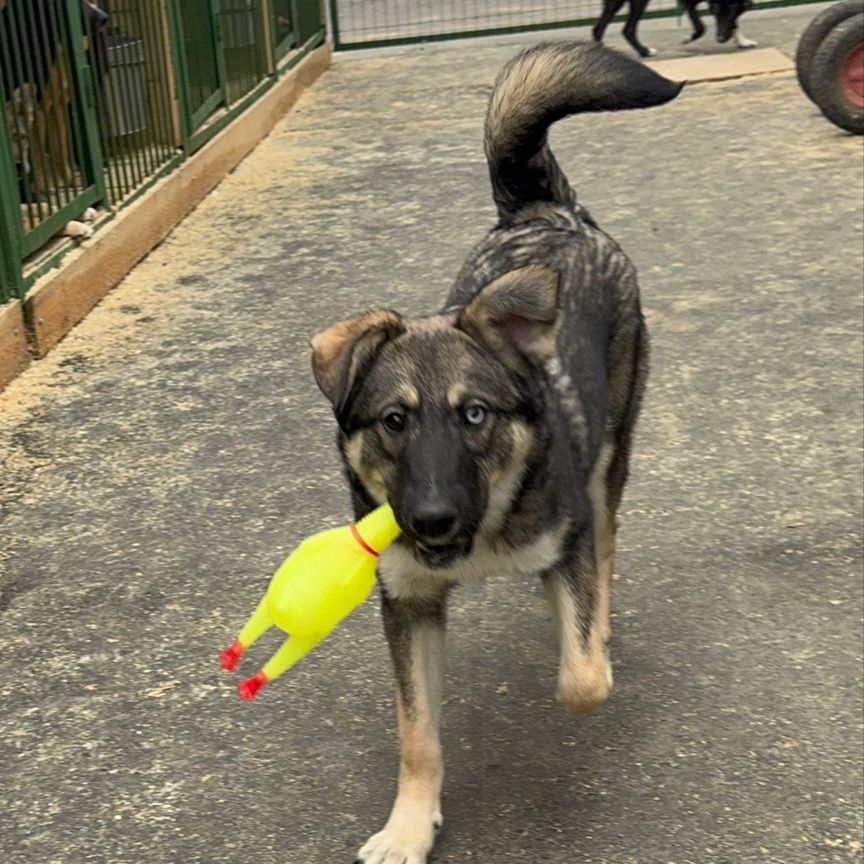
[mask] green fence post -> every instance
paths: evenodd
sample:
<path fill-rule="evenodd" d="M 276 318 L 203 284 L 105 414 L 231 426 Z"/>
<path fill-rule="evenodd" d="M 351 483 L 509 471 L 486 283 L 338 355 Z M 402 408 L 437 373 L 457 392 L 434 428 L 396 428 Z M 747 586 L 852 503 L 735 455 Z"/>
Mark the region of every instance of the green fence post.
<path fill-rule="evenodd" d="M 340 40 L 339 23 L 339 13 L 337 0 L 329 0 L 330 20 L 330 26 L 333 44 L 333 48 L 338 50 L 341 44 Z"/>
<path fill-rule="evenodd" d="M 177 4 L 178 0 L 166 0 L 166 8 L 170 38 L 170 46 L 174 64 L 176 85 L 180 111 L 182 144 L 185 151 L 192 133 L 192 116 L 191 103 L 188 88 L 188 72 L 183 44 L 182 24 Z"/>
<path fill-rule="evenodd" d="M 95 185 L 100 201 L 104 201 L 107 197 L 103 158 L 96 114 L 97 108 L 94 79 L 85 52 L 85 43 L 81 17 L 81 4 L 76 0 L 67 0 L 65 6 L 69 36 L 72 48 L 72 56 L 70 60 L 73 67 L 72 84 L 74 95 L 73 104 L 79 112 L 84 139 L 83 143 L 84 171 L 87 181 L 86 185 Z"/>
<path fill-rule="evenodd" d="M 319 0 L 293 0 L 293 5 L 298 45 L 301 46 L 320 31 L 323 25 L 322 9 Z M 334 30 L 334 39 L 339 35 Z"/>
<path fill-rule="evenodd" d="M 212 31 L 213 45 L 215 52 L 218 76 L 222 98 L 222 104 L 226 106 L 230 105 L 228 90 L 228 73 L 225 58 L 224 42 L 222 28 L 220 0 L 211 0 L 210 4 L 212 19 Z"/>
<path fill-rule="evenodd" d="M 16 296 L 23 299 L 24 293 L 22 267 L 23 253 L 22 249 L 23 229 L 21 218 L 17 175 L 12 154 L 11 142 L 4 115 L 0 117 L 0 303 L 4 303 Z M 7 104 L 2 82 L 0 79 L 0 104 Z"/>

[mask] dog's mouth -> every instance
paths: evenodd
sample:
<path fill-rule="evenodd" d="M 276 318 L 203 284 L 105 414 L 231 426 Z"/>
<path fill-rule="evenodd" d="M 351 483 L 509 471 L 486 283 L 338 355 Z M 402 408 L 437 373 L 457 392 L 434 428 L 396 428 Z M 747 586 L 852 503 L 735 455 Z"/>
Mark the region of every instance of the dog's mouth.
<path fill-rule="evenodd" d="M 467 557 L 471 550 L 472 542 L 470 538 L 458 538 L 452 542 L 441 544 L 424 543 L 420 541 L 414 541 L 414 555 L 419 562 L 432 569 L 450 569 L 461 559 Z"/>

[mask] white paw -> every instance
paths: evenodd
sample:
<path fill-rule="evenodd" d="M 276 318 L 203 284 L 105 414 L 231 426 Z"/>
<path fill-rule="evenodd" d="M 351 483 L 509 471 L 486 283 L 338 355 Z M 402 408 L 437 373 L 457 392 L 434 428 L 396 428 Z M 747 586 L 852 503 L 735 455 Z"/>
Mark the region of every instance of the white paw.
<path fill-rule="evenodd" d="M 77 240 L 82 240 L 90 237 L 94 234 L 92 227 L 82 222 L 73 220 L 65 224 L 62 234 Z"/>
<path fill-rule="evenodd" d="M 436 830 L 441 827 L 442 821 L 440 813 L 431 818 L 407 818 L 394 812 L 384 829 L 371 837 L 359 851 L 356 864 L 427 864 L 427 858 L 434 844 Z"/>
<path fill-rule="evenodd" d="M 650 57 L 658 55 L 657 54 L 657 49 L 656 49 L 652 47 L 646 47 L 647 52 L 646 56 Z"/>
<path fill-rule="evenodd" d="M 736 30 L 732 35 L 735 40 L 735 44 L 740 48 L 759 48 L 759 43 L 747 38 L 740 30 Z"/>

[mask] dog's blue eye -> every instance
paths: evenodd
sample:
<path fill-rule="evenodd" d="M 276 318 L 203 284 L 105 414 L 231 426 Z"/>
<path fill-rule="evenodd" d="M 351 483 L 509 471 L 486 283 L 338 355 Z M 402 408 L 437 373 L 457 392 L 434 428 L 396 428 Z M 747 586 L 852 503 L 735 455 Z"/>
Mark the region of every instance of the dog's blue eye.
<path fill-rule="evenodd" d="M 400 432 L 404 430 L 405 426 L 405 415 L 396 411 L 392 411 L 384 415 L 383 422 L 387 429 L 393 432 Z"/>
<path fill-rule="evenodd" d="M 478 426 L 483 423 L 486 417 L 486 409 L 481 405 L 469 405 L 464 410 L 464 417 L 467 424 L 474 426 Z"/>

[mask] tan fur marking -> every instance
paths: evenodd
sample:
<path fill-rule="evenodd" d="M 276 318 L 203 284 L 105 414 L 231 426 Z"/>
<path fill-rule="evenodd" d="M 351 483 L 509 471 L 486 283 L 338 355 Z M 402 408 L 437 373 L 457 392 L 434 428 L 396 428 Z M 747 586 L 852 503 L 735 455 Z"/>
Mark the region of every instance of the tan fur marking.
<path fill-rule="evenodd" d="M 435 315 L 420 318 L 406 319 L 406 332 L 420 334 L 450 329 L 453 323 L 453 315 Z"/>
<path fill-rule="evenodd" d="M 385 503 L 387 499 L 386 486 L 381 472 L 373 466 L 366 463 L 364 456 L 364 449 L 365 443 L 363 431 L 355 431 L 345 444 L 345 455 L 350 465 L 377 503 Z"/>
<path fill-rule="evenodd" d="M 591 475 L 588 487 L 589 496 L 592 506 L 595 530 L 595 548 L 597 559 L 597 603 L 596 616 L 604 643 L 608 642 L 611 635 L 610 611 L 611 607 L 611 590 L 614 568 L 616 527 L 614 514 L 609 512 L 606 493 L 606 479 L 612 455 L 612 444 L 606 443 L 602 448 Z"/>
<path fill-rule="evenodd" d="M 607 700 L 612 686 L 611 669 L 601 632 L 602 628 L 596 617 L 592 623 L 587 647 L 581 638 L 578 623 L 578 612 L 573 594 L 561 580 L 544 583 L 555 617 L 561 645 L 561 651 L 556 698 L 565 709 L 574 714 L 591 713 Z"/>
<path fill-rule="evenodd" d="M 481 533 L 487 536 L 497 535 L 505 515 L 509 510 L 525 470 L 525 459 L 530 450 L 533 440 L 533 434 L 527 425 L 519 421 L 512 421 L 509 427 L 511 434 L 512 446 L 506 463 L 491 476 L 489 486 L 489 500 L 481 527 Z"/>
<path fill-rule="evenodd" d="M 439 736 L 441 689 L 443 658 L 443 630 L 437 627 L 418 627 L 412 634 L 410 664 L 410 672 L 413 695 L 412 712 L 407 712 L 397 692 L 397 716 L 401 747 L 401 756 L 398 791 L 389 819 L 383 829 L 371 837 L 360 851 L 361 857 L 374 856 L 374 861 L 425 861 L 434 842 L 435 828 L 441 824 L 440 797 L 444 771 Z"/>
<path fill-rule="evenodd" d="M 398 389 L 394 395 L 394 402 L 400 403 L 408 407 L 415 408 L 420 405 L 420 394 L 416 387 L 406 382 Z"/>
<path fill-rule="evenodd" d="M 465 386 L 462 382 L 458 382 L 449 388 L 447 395 L 447 401 L 451 408 L 457 408 L 461 405 L 467 391 Z"/>

